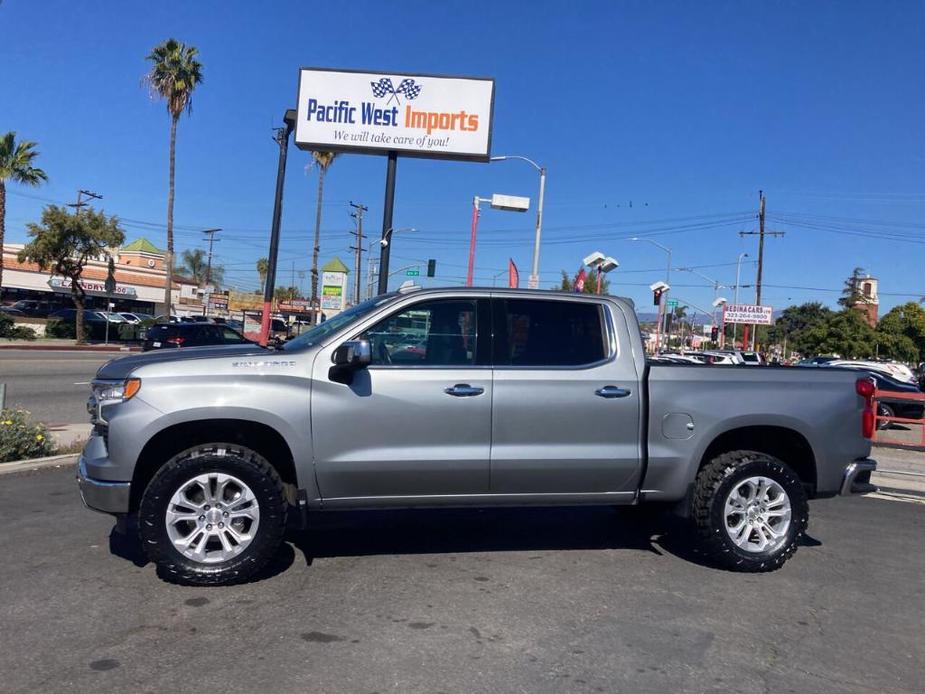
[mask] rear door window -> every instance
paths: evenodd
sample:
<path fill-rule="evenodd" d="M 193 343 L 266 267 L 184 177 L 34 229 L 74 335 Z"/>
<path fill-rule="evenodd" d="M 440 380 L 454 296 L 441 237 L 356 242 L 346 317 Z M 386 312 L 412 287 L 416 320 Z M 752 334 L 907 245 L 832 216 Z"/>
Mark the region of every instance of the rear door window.
<path fill-rule="evenodd" d="M 588 365 L 604 360 L 610 353 L 608 334 L 604 324 L 602 307 L 594 303 L 558 300 L 530 299 L 503 299 L 495 303 L 495 340 L 494 365 L 500 366 L 547 367 L 572 367 Z"/>

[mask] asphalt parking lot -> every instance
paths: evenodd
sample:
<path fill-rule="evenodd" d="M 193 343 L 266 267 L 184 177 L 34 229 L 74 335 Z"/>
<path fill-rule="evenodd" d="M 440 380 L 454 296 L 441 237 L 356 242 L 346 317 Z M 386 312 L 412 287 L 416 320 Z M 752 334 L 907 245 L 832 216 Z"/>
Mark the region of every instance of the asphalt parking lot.
<path fill-rule="evenodd" d="M 810 540 L 780 572 L 763 575 L 738 575 L 705 567 L 686 551 L 682 535 L 656 514 L 638 509 L 582 509 L 345 513 L 316 516 L 313 530 L 293 537 L 261 581 L 229 588 L 185 588 L 164 583 L 138 558 L 137 547 L 112 533 L 113 521 L 80 506 L 71 467 L 0 476 L 2 600 L 0 604 L 0 668 L 3 692 L 195 691 L 352 692 L 921 692 L 925 676 L 925 505 L 867 498 L 836 499 L 814 503 Z"/>

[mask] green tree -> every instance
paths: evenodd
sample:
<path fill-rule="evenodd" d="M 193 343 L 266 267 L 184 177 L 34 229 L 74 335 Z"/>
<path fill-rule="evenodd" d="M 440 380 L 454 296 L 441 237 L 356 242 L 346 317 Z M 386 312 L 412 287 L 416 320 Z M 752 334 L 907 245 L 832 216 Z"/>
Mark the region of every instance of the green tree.
<path fill-rule="evenodd" d="M 851 307 L 830 315 L 826 321 L 814 325 L 803 331 L 804 349 L 803 354 L 834 354 L 846 359 L 862 359 L 871 358 L 876 352 L 877 337 L 875 332 L 866 322 L 861 313 Z"/>
<path fill-rule="evenodd" d="M 290 301 L 299 298 L 300 293 L 298 287 L 290 286 L 289 287 L 277 286 L 274 292 L 274 297 L 279 301 Z"/>
<path fill-rule="evenodd" d="M 925 353 L 925 309 L 915 302 L 909 302 L 895 307 L 881 318 L 877 326 L 877 340 L 880 347 L 880 355 L 904 361 L 918 361 Z"/>
<path fill-rule="evenodd" d="M 838 301 L 839 305 L 845 308 L 852 308 L 858 303 L 863 300 L 863 295 L 861 289 L 861 281 L 864 277 L 864 269 L 856 266 L 849 277 L 845 282 L 841 297 Z"/>
<path fill-rule="evenodd" d="M 27 228 L 31 240 L 18 255 L 20 262 L 31 260 L 43 270 L 51 269 L 53 275 L 58 275 L 70 280 L 71 295 L 76 309 L 76 336 L 78 344 L 84 342 L 83 323 L 83 311 L 85 304 L 85 292 L 80 283 L 83 270 L 88 261 L 110 253 L 110 249 L 120 246 L 124 241 L 124 233 L 116 217 L 107 217 L 104 212 L 88 209 L 79 214 L 71 214 L 63 207 L 49 205 L 42 213 L 41 224 L 30 223 Z"/>
<path fill-rule="evenodd" d="M 827 324 L 833 315 L 833 311 L 819 302 L 809 302 L 801 305 L 788 307 L 778 316 L 774 324 L 768 331 L 768 339 L 770 343 L 783 345 L 786 340 L 788 350 L 797 352 L 804 355 L 813 355 L 812 347 L 804 338 L 806 331 L 816 326 Z"/>
<path fill-rule="evenodd" d="M 185 250 L 182 255 L 182 270 L 198 283 L 199 287 L 210 283 L 215 286 L 221 286 L 224 276 L 224 266 L 213 264 L 210 270 L 206 253 L 200 249 L 193 249 L 191 250 Z"/>
<path fill-rule="evenodd" d="M 264 257 L 257 260 L 256 267 L 260 280 L 261 288 L 260 293 L 263 293 L 264 290 L 269 268 L 268 263 L 268 259 Z"/>
<path fill-rule="evenodd" d="M 582 293 L 589 294 L 597 294 L 598 273 L 593 270 L 587 272 Z M 576 289 L 574 279 L 569 276 L 565 270 L 562 270 L 562 275 L 560 285 L 560 291 L 572 292 Z M 601 274 L 601 294 L 609 294 L 610 286 L 610 282 L 607 278 L 606 273 Z"/>
<path fill-rule="evenodd" d="M 171 38 L 155 47 L 145 59 L 152 62 L 150 70 L 144 77 L 144 81 L 149 87 L 153 97 L 164 99 L 171 119 L 169 146 L 169 178 L 167 212 L 167 238 L 165 300 L 167 314 L 173 313 L 171 307 L 174 262 L 173 219 L 175 188 L 175 157 L 177 125 L 180 117 L 185 110 L 189 115 L 192 110 L 192 93 L 203 80 L 202 65 L 197 59 L 198 49 Z"/>
<path fill-rule="evenodd" d="M 331 166 L 338 155 L 334 152 L 324 151 L 311 151 L 312 164 L 317 167 L 319 172 L 317 192 L 315 227 L 312 254 L 311 279 L 311 296 L 312 306 L 316 306 L 318 302 L 318 264 L 320 249 L 320 234 L 322 215 L 323 191 L 325 178 L 327 171 Z"/>
<path fill-rule="evenodd" d="M 6 181 L 9 180 L 22 185 L 36 186 L 43 182 L 47 181 L 47 174 L 41 169 L 33 166 L 33 162 L 39 153 L 35 148 L 37 143 L 24 140 L 16 142 L 15 137 L 15 132 L 9 131 L 0 140 L 0 288 L 2 288 L 3 270 L 3 256 L 2 251 L 4 242 L 5 228 Z"/>

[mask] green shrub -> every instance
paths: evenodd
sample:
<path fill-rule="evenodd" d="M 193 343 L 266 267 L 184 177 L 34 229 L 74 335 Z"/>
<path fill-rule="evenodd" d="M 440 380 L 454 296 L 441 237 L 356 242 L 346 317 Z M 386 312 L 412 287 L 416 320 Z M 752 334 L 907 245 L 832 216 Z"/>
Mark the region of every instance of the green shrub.
<path fill-rule="evenodd" d="M 59 319 L 48 319 L 46 326 L 46 336 L 50 338 L 63 338 L 74 339 L 76 335 L 75 323 L 66 321 Z"/>
<path fill-rule="evenodd" d="M 55 450 L 54 442 L 44 424 L 31 422 L 29 411 L 14 408 L 0 409 L 0 463 L 47 456 L 52 455 Z"/>
<path fill-rule="evenodd" d="M 0 313 L 0 338 L 33 340 L 36 339 L 35 331 L 31 328 L 24 326 L 16 326 L 13 318 L 7 314 Z"/>

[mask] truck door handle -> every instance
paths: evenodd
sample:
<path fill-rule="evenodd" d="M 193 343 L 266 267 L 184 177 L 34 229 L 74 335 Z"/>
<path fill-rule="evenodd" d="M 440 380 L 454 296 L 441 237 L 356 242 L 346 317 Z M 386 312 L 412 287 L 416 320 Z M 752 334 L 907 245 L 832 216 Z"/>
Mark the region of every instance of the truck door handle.
<path fill-rule="evenodd" d="M 474 387 L 467 384 L 457 384 L 453 386 L 445 388 L 444 392 L 449 395 L 457 397 L 468 397 L 480 395 L 485 392 L 483 387 Z"/>
<path fill-rule="evenodd" d="M 610 399 L 615 398 L 621 398 L 629 396 L 632 392 L 628 389 L 610 385 L 599 388 L 595 393 L 595 394 L 601 397 Z"/>

